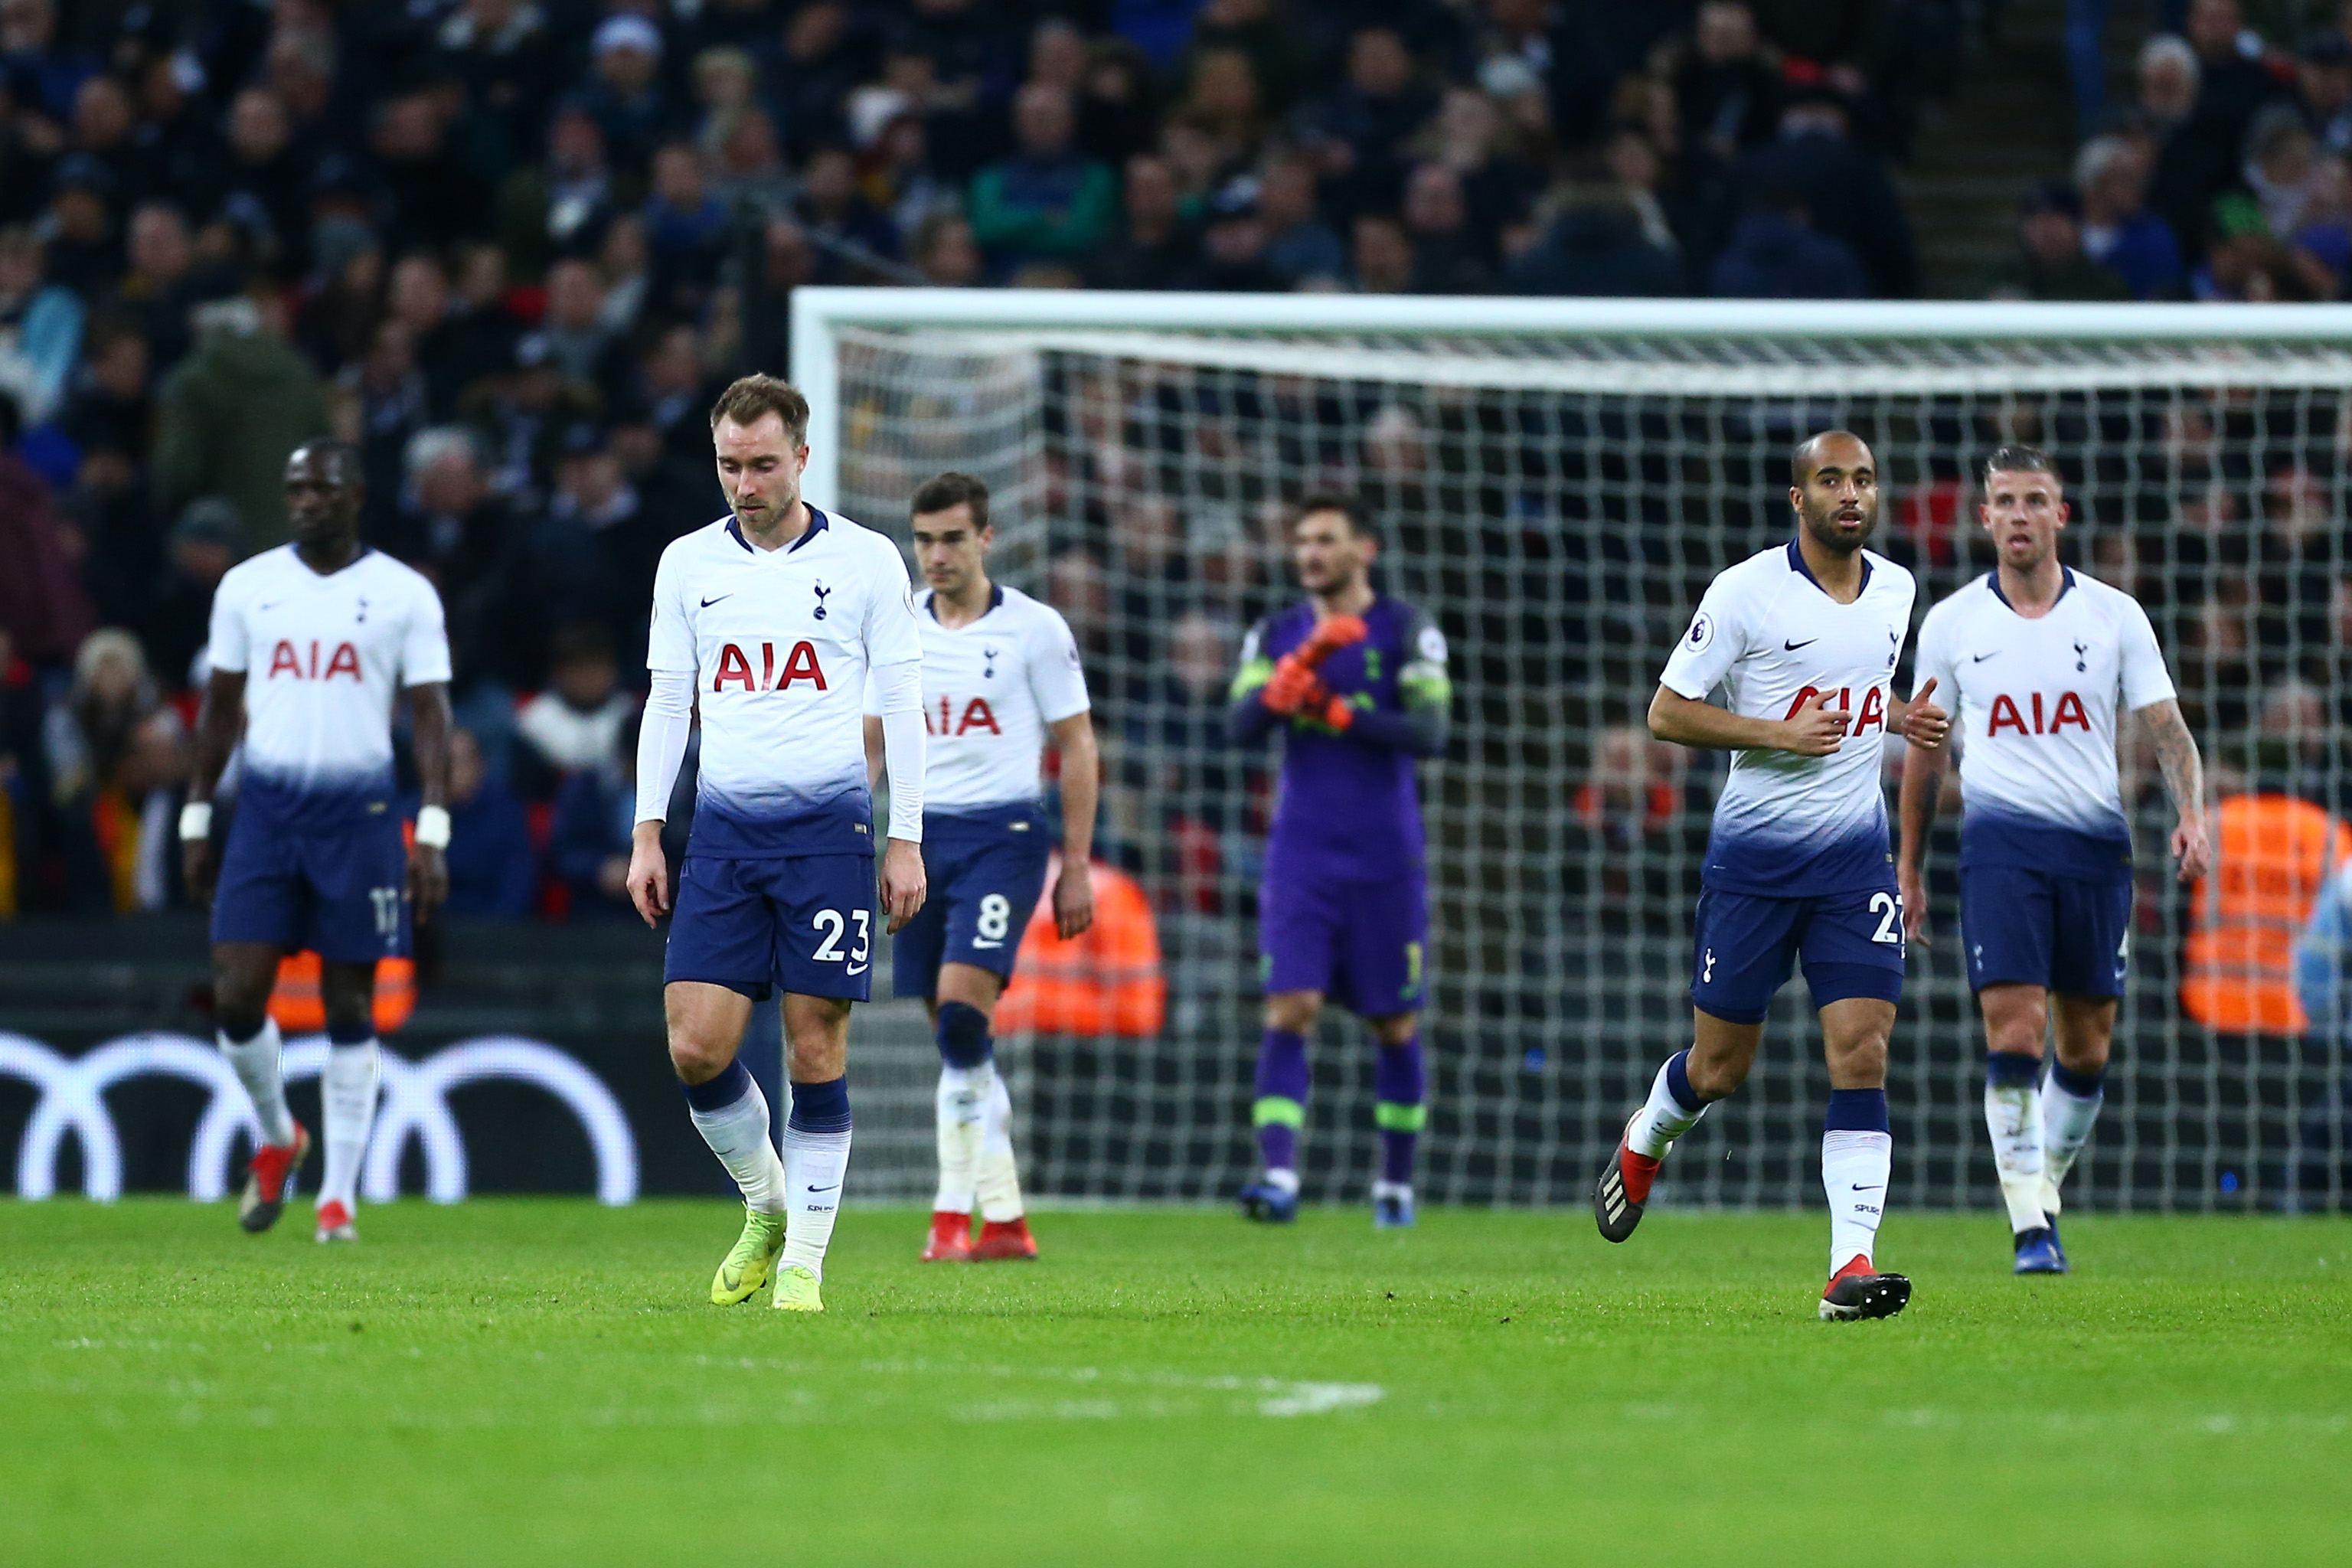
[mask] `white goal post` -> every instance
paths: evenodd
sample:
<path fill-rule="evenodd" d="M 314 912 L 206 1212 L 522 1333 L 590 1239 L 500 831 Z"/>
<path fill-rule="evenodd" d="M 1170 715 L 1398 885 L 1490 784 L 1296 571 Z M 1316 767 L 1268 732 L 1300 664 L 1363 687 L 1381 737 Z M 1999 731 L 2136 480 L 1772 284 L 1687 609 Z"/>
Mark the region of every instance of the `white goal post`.
<path fill-rule="evenodd" d="M 802 288 L 791 297 L 791 375 L 812 405 L 807 498 L 901 534 L 913 484 L 948 467 L 981 473 L 995 492 L 1002 574 L 1057 602 L 1081 629 L 1107 749 L 1106 845 L 1154 901 L 1171 987 L 1168 1028 L 1153 1041 L 1027 1041 L 1013 1061 L 1034 1185 L 1069 1197 L 1217 1197 L 1248 1173 L 1250 1066 L 1257 1039 L 1254 897 L 1273 758 L 1224 746 L 1215 668 L 1250 620 L 1288 594 L 1278 518 L 1303 492 L 1340 487 L 1363 499 L 1382 538 L 1381 586 L 1429 608 L 1452 638 L 1457 720 L 1448 756 L 1423 771 L 1431 829 L 1431 1116 L 1423 1190 L 1459 1201 L 1577 1203 L 1654 1063 L 1687 1035 L 1688 915 L 1717 764 L 1650 743 L 1634 727 L 1664 654 L 1713 571 L 1785 534 L 1785 455 L 1810 430 L 1848 425 L 1873 440 L 1886 491 L 1879 543 L 1921 574 L 1921 611 L 1987 563 L 1974 549 L 1973 472 L 2001 440 L 2032 441 L 2060 459 L 2075 510 L 2068 558 L 2149 604 L 2199 738 L 2226 787 L 2280 790 L 2351 816 L 2352 668 L 2352 307 L 1465 299 Z M 2142 895 L 2107 1117 L 2072 1187 L 2098 1207 L 2322 1206 L 2343 1202 L 2346 1054 L 2333 1027 L 2251 1036 L 2205 1027 L 2179 994 L 2189 900 L 2165 874 L 2163 797 L 2127 741 Z M 1981 1047 L 1958 963 L 1948 822 L 1930 889 L 1942 942 L 1916 952 L 1893 1064 L 1897 1202 L 1968 1205 L 1996 1198 L 1979 1113 Z M 1790 987 L 1749 1089 L 1697 1129 L 1661 1194 L 1673 1201 L 1777 1205 L 1819 1200 L 1811 1167 L 1826 1084 L 1800 986 Z M 1351 1024 L 1326 1016 L 1305 1153 L 1310 1196 L 1360 1198 L 1370 1164 L 1370 1048 Z"/>

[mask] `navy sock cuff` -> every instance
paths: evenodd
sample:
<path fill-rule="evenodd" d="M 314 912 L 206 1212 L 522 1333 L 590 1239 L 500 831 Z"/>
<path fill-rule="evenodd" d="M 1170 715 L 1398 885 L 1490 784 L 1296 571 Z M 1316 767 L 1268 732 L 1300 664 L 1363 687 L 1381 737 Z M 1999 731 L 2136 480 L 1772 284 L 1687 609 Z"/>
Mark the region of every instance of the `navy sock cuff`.
<path fill-rule="evenodd" d="M 964 1070 L 976 1068 L 990 1060 L 993 1053 L 988 1016 L 969 1004 L 950 1000 L 938 1005 L 935 1039 L 943 1060 L 950 1067 Z"/>
<path fill-rule="evenodd" d="M 2105 1068 L 2087 1073 L 2077 1072 L 2053 1060 L 2051 1075 L 2053 1080 L 2060 1089 L 2077 1099 L 2095 1099 L 2103 1096 Z"/>
<path fill-rule="evenodd" d="M 698 1111 L 713 1112 L 724 1110 L 743 1099 L 754 1086 L 748 1070 L 739 1057 L 716 1077 L 701 1084 L 681 1084 L 682 1092 L 691 1107 Z"/>
<path fill-rule="evenodd" d="M 240 1034 L 236 1026 L 226 1019 L 221 1020 L 219 1026 L 222 1034 L 229 1044 L 240 1047 L 251 1043 L 268 1027 L 268 1017 L 266 1014 Z"/>
<path fill-rule="evenodd" d="M 365 1044 L 375 1038 L 375 1031 L 373 1022 L 353 1026 L 339 1026 L 330 1022 L 327 1030 L 327 1036 L 331 1047 L 352 1047 Z"/>
<path fill-rule="evenodd" d="M 791 1086 L 793 1101 L 787 1127 L 799 1131 L 826 1133 L 850 1131 L 852 1121 L 845 1077 L 822 1082 L 811 1083 L 793 1082 Z"/>
<path fill-rule="evenodd" d="M 1670 1094 L 1684 1111 L 1692 1115 L 1699 1114 L 1708 1102 L 1697 1095 L 1690 1081 L 1687 1071 L 1688 1050 L 1684 1050 L 1674 1055 L 1665 1065 L 1666 1084 Z"/>
<path fill-rule="evenodd" d="M 1849 1131 L 1887 1132 L 1890 1129 L 1886 1094 L 1883 1089 L 1832 1090 L 1824 1121 L 1824 1131 Z"/>
<path fill-rule="evenodd" d="M 1987 1084 L 1992 1088 L 2031 1088 L 2037 1082 L 2041 1066 L 2041 1058 L 2008 1051 L 1996 1051 L 1989 1054 L 1987 1060 Z"/>

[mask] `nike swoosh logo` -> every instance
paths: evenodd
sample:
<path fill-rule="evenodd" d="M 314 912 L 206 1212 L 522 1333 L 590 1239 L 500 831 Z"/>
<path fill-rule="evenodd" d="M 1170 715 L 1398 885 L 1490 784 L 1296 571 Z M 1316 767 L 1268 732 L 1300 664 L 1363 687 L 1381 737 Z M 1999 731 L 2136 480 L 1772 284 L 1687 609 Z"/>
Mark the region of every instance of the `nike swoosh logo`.
<path fill-rule="evenodd" d="M 811 1186 L 806 1190 L 812 1194 L 838 1190 L 841 1184 L 837 1183 L 825 1186 Z"/>
<path fill-rule="evenodd" d="M 726 595 L 720 595 L 715 598 L 705 598 L 700 601 L 700 607 L 708 608 L 732 596 L 732 594 Z"/>
<path fill-rule="evenodd" d="M 275 609 L 283 601 L 275 601 L 257 606 L 257 612 L 264 612 Z"/>
<path fill-rule="evenodd" d="M 846 968 L 846 974 L 853 976 L 864 973 L 871 966 L 866 964 L 861 964 Z"/>
<path fill-rule="evenodd" d="M 1866 1191 L 1884 1190 L 1884 1184 L 1866 1186 L 1856 1184 L 1852 1186 L 1852 1190 L 1857 1192 Z"/>
<path fill-rule="evenodd" d="M 1810 646 L 1821 639 L 1817 637 L 1801 642 L 1784 640 L 1784 651 L 1793 651 Z"/>
<path fill-rule="evenodd" d="M 1993 650 L 1995 652 L 1972 656 L 1972 662 L 1980 663 L 1997 655 L 2000 650 Z"/>

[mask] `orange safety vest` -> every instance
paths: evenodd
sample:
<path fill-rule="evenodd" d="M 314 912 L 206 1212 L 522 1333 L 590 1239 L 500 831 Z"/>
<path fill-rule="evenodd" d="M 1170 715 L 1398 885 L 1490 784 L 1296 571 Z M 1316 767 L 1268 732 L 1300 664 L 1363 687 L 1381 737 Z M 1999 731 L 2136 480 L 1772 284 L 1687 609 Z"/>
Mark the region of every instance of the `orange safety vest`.
<path fill-rule="evenodd" d="M 2185 945 L 2180 1005 L 2191 1019 L 2217 1030 L 2234 1033 L 2301 1034 L 2310 1026 L 2294 984 L 2294 945 L 2327 878 L 2352 849 L 2345 826 L 2315 804 L 2282 795 L 2240 795 L 2222 799 L 2216 813 L 2214 869 L 2195 886 L 2191 931 Z"/>
<path fill-rule="evenodd" d="M 1019 1031 L 1073 1036 L 1155 1037 L 1164 1026 L 1167 992 L 1155 922 L 1148 898 L 1131 877 L 1098 860 L 1091 865 L 1097 912 L 1092 926 L 1075 939 L 1065 942 L 1056 932 L 1051 897 L 1061 868 L 1058 854 L 1049 867 L 1045 889 L 1024 931 L 1018 968 L 999 1002 L 993 1025 L 1000 1035 Z"/>
<path fill-rule="evenodd" d="M 284 1034 L 318 1033 L 327 1026 L 321 988 L 322 960 L 315 952 L 302 951 L 282 959 L 268 1010 Z M 373 1005 L 373 1020 L 379 1036 L 394 1034 L 409 1022 L 416 1003 L 415 963 L 408 958 L 384 958 L 376 963 Z"/>

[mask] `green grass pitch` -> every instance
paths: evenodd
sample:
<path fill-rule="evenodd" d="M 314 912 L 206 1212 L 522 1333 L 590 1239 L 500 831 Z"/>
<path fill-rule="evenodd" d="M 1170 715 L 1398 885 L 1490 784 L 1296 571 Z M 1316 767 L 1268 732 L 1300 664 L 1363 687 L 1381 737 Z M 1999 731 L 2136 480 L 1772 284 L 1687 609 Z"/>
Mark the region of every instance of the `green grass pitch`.
<path fill-rule="evenodd" d="M 302 1204 L 268 1237 L 243 1237 L 227 1208 L 164 1200 L 0 1205 L 0 1559 L 9 1563 L 1544 1563 L 2284 1564 L 2352 1562 L 2352 1220 L 2069 1218 L 2073 1278 L 2014 1280 L 1997 1216 L 1892 1215 L 1883 1258 L 1918 1281 L 1912 1309 L 1892 1322 L 1827 1326 L 1813 1320 L 1826 1229 L 1819 1215 L 1654 1215 L 1628 1247 L 1602 1245 L 1583 1214 L 1427 1211 L 1417 1232 L 1375 1235 L 1360 1210 L 1311 1211 L 1295 1229 L 1258 1229 L 1213 1211 L 1049 1213 L 1035 1266 L 919 1267 L 919 1214 L 854 1209 L 843 1215 L 821 1318 L 708 1306 L 703 1294 L 738 1221 L 717 1203 L 654 1203 L 618 1212 L 557 1199 L 369 1209 L 358 1248 L 315 1247 Z"/>

